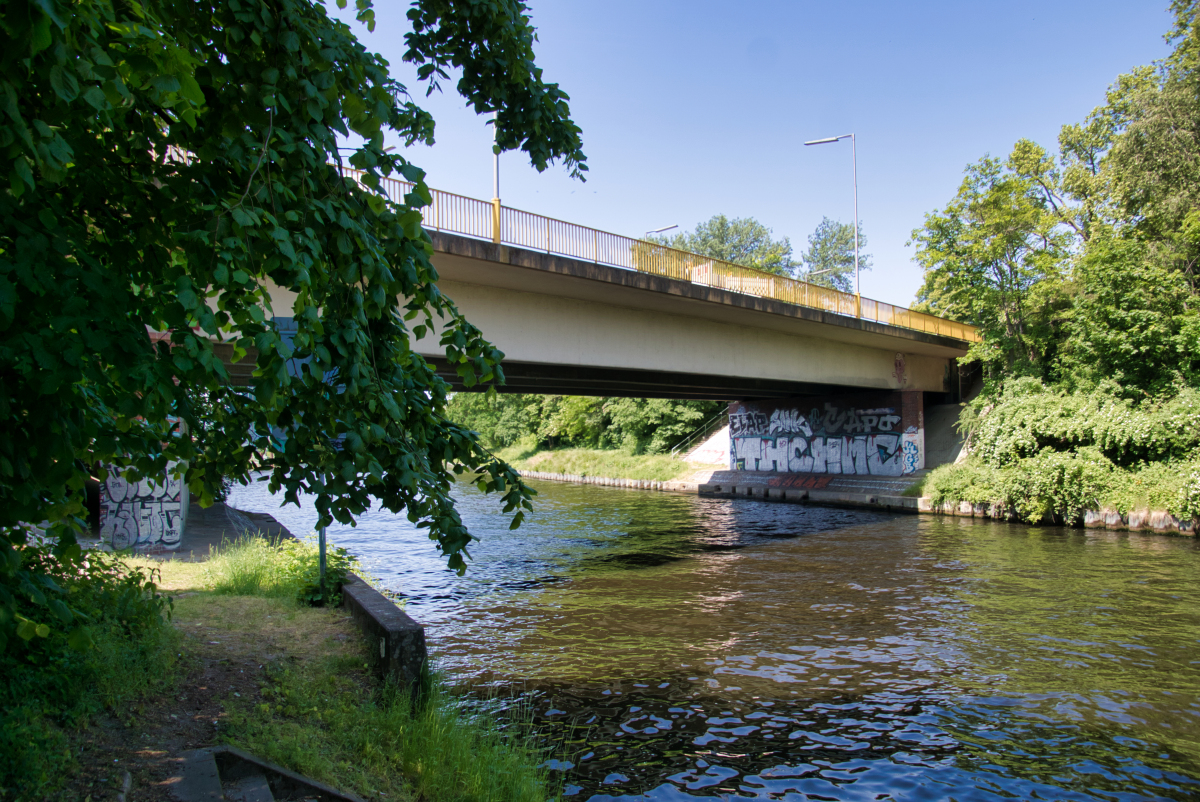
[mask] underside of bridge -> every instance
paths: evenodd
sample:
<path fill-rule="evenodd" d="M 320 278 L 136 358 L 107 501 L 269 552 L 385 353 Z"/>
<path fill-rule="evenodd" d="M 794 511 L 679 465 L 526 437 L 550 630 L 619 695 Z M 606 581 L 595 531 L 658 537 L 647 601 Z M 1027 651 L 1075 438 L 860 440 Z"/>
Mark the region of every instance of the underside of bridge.
<path fill-rule="evenodd" d="M 767 379 L 737 378 L 700 374 L 613 368 L 579 367 L 516 362 L 505 360 L 502 366 L 505 374 L 505 385 L 496 388 L 499 392 L 618 397 L 715 400 L 728 401 L 826 395 L 832 393 L 840 394 L 855 391 L 855 387 Z M 457 391 L 483 390 L 487 387 L 466 388 L 444 358 L 429 358 L 439 374 Z"/>

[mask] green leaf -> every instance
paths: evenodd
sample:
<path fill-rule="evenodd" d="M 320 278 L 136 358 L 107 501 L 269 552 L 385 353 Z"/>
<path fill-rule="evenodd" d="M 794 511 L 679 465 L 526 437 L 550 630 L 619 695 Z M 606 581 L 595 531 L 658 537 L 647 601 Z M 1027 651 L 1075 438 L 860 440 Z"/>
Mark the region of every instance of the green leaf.
<path fill-rule="evenodd" d="M 24 619 L 18 622 L 17 633 L 20 638 L 26 641 L 30 641 L 37 635 L 38 625 L 33 621 L 28 619 Z"/>
<path fill-rule="evenodd" d="M 50 83 L 56 94 L 66 102 L 73 102 L 78 96 L 79 86 L 75 76 L 58 65 L 54 65 L 50 71 Z"/>
<path fill-rule="evenodd" d="M 105 94 L 99 87 L 91 86 L 83 94 L 83 99 L 97 110 L 103 110 L 108 104 Z"/>
<path fill-rule="evenodd" d="M 191 74 L 185 73 L 179 73 L 175 76 L 180 84 L 180 93 L 186 98 L 198 106 L 204 105 L 205 97 L 199 84 Z"/>
<path fill-rule="evenodd" d="M 47 48 L 52 44 L 52 38 L 50 29 L 51 23 L 51 18 L 47 15 L 41 15 L 33 24 L 31 31 L 30 46 L 31 55 L 34 55 Z"/>

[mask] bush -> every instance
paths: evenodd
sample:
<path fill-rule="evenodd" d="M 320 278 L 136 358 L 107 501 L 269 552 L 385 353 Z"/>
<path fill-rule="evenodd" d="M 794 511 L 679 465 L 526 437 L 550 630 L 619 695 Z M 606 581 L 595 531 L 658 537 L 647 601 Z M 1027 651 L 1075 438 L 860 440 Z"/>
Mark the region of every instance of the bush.
<path fill-rule="evenodd" d="M 1066 452 L 1093 446 L 1115 465 L 1131 468 L 1142 462 L 1189 459 L 1200 447 L 1200 392 L 1187 387 L 1170 398 L 1144 400 L 1139 405 L 1117 396 L 1114 388 L 1100 388 L 1083 394 L 1052 390 L 1035 379 L 1010 380 L 998 396 L 977 399 L 963 417 L 963 426 L 969 437 L 971 453 L 990 465 L 1001 468 L 1049 449 Z"/>
<path fill-rule="evenodd" d="M 105 707 L 114 707 L 172 679 L 175 665 L 177 634 L 166 623 L 172 602 L 157 591 L 155 571 L 128 566 L 117 556 L 96 552 L 81 553 L 76 547 L 56 556 L 49 547 L 26 546 L 14 549 L 21 566 L 3 579 L 20 578 L 0 589 L 13 601 L 16 611 L 0 660 L 0 788 L 0 798 L 35 799 L 53 789 L 72 762 L 66 730 Z M 42 610 L 53 610 L 54 623 L 31 623 Z"/>
<path fill-rule="evenodd" d="M 1056 452 L 1046 449 L 1035 457 L 1020 460 L 1003 468 L 994 468 L 974 457 L 960 465 L 943 465 L 931 471 L 924 481 L 923 492 L 936 504 L 961 501 L 989 504 L 1001 504 L 1016 512 L 1023 521 L 1034 523 L 1052 514 L 1066 523 L 1077 521 L 1084 510 L 1091 509 L 1112 509 L 1125 514 L 1133 510 L 1165 510 L 1179 518 L 1200 517 L 1200 463 L 1149 463 L 1126 469 L 1111 465 L 1096 449 L 1083 449 L 1078 452 Z"/>

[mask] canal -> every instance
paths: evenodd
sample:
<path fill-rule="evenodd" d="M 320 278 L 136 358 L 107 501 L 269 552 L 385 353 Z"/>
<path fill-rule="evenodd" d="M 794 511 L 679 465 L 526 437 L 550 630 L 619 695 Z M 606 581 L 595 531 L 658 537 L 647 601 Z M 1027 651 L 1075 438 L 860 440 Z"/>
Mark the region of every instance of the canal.
<path fill-rule="evenodd" d="M 466 577 L 448 572 L 425 535 L 401 516 L 372 511 L 354 527 L 334 527 L 329 539 L 356 554 L 383 585 L 403 595 L 407 613 L 425 625 L 431 651 L 443 671 L 482 690 L 531 700 L 537 727 L 557 746 L 553 766 L 575 799 L 729 797 L 795 800 L 1029 799 L 1072 800 L 1194 799 L 1200 796 L 1200 553 L 1195 540 L 802 506 L 540 482 L 535 512 L 512 532 L 494 500 L 463 484 L 455 492 L 464 521 L 479 538 Z M 313 508 L 280 507 L 261 483 L 232 491 L 231 505 L 272 514 L 298 535 L 312 530 Z"/>

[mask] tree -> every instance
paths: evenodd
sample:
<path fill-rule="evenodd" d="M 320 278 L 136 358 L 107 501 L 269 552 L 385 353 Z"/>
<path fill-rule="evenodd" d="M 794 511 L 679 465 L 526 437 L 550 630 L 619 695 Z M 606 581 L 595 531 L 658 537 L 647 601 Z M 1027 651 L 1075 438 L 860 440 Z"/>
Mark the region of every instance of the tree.
<path fill-rule="evenodd" d="M 46 521 L 68 558 L 81 520 L 83 484 L 90 471 L 123 470 L 133 477 L 162 475 L 171 459 L 185 462 L 187 484 L 208 504 L 226 476 L 243 482 L 262 469 L 291 502 L 302 492 L 315 494 L 320 523 L 349 522 L 376 502 L 421 522 L 453 568 L 461 571 L 470 538 L 448 495 L 456 473 L 470 471 L 483 489 L 498 491 L 517 525 L 531 494 L 513 470 L 489 454 L 470 431 L 445 419 L 446 385 L 411 346 L 438 326 L 448 359 L 467 385 L 502 381 L 501 355 L 438 289 L 419 209 L 431 199 L 421 171 L 399 154 L 384 152 L 384 131 L 396 131 L 409 143 L 432 140 L 433 120 L 388 73 L 386 61 L 366 51 L 347 27 L 310 0 L 150 0 L 139 5 L 102 0 L 17 0 L 1 10 L 0 132 L 8 181 L 0 199 L 0 637 L 35 632 L 14 617 L 18 599 L 49 605 L 48 591 L 20 572 L 15 550 L 35 522 Z M 538 170 L 559 159 L 577 176 L 587 168 L 565 95 L 533 63 L 534 32 L 519 0 L 416 0 L 405 58 L 430 82 L 461 70 L 457 88 L 479 113 L 497 111 L 499 146 L 526 152 Z M 238 358 L 257 352 L 250 388 L 234 387 L 211 342 L 232 342 Z M 348 162 L 364 171 L 360 183 L 341 177 L 338 144 L 351 132 L 363 140 Z M 405 176 L 416 187 L 397 205 L 380 192 L 380 176 Z M 271 284 L 296 294 L 291 310 L 270 308 Z M 203 397 L 216 415 L 199 426 L 196 397 Z M 358 18 L 373 27 L 371 0 L 358 0 Z M 295 337 L 283 337 L 275 316 L 294 318 Z"/>
<path fill-rule="evenodd" d="M 926 270 L 916 309 L 975 324 L 982 330 L 983 342 L 972 347 L 969 357 L 983 362 L 993 373 L 1046 373 L 1055 343 L 1057 314 L 1065 304 L 1063 282 L 1072 239 L 1063 228 L 1062 217 L 1036 179 L 1028 175 L 1030 148 L 1020 142 L 1006 162 L 988 156 L 970 166 L 955 198 L 942 211 L 927 214 L 923 228 L 913 231 L 917 261 Z"/>
<path fill-rule="evenodd" d="M 795 266 L 792 256 L 792 247 L 788 238 L 773 240 L 771 230 L 753 218 L 730 219 L 719 214 L 696 226 L 694 231 L 677 234 L 671 237 L 659 236 L 646 237 L 651 242 L 780 275 L 789 275 Z"/>
<path fill-rule="evenodd" d="M 837 289 L 846 292 L 852 292 L 854 288 L 855 244 L 853 226 L 824 218 L 808 239 L 808 248 L 801 257 L 802 268 L 796 278 L 812 283 Z M 869 270 L 871 266 L 871 256 L 861 252 L 867 242 L 860 223 L 858 235 L 859 257 L 859 270 Z"/>
<path fill-rule="evenodd" d="M 1176 22 L 1165 38 L 1175 48 L 1163 62 L 1121 77 L 1109 93 L 1107 105 L 1093 113 L 1093 117 L 1109 118 L 1116 134 L 1101 166 L 1118 222 L 1131 229 L 1130 234 L 1151 242 L 1187 276 L 1194 292 L 1200 285 L 1196 269 L 1200 253 L 1200 161 L 1195 157 L 1200 150 L 1200 24 L 1195 0 L 1175 0 L 1171 6 Z"/>
<path fill-rule="evenodd" d="M 1133 238 L 1105 234 L 1093 239 L 1075 268 L 1076 293 L 1066 323 L 1060 357 L 1060 373 L 1069 385 L 1085 390 L 1104 384 L 1117 388 L 1120 395 L 1137 400 L 1173 395 L 1181 386 L 1200 386 L 1200 310 L 1185 275 L 1155 255 L 1150 245 Z"/>

